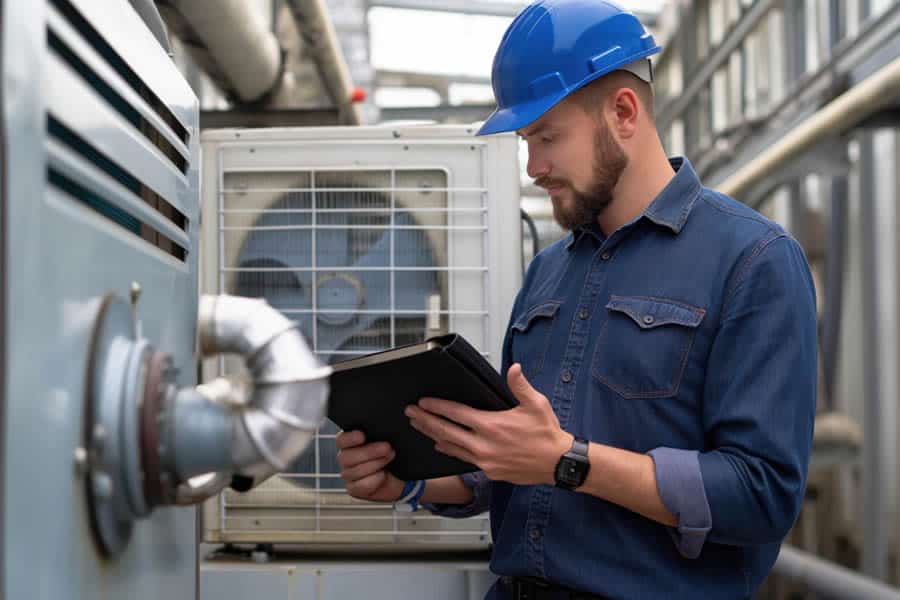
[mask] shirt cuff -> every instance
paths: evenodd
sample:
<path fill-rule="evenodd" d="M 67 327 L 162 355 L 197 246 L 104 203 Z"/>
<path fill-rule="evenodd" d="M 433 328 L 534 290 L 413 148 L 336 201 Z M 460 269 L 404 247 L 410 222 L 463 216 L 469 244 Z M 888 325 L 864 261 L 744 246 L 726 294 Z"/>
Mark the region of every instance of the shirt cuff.
<path fill-rule="evenodd" d="M 703 545 L 712 526 L 710 510 L 703 483 L 697 451 L 661 447 L 648 452 L 654 461 L 657 486 L 662 502 L 678 521 L 677 528 L 669 530 L 680 554 L 686 558 L 694 559 L 700 555 Z"/>
<path fill-rule="evenodd" d="M 451 518 L 466 518 L 480 514 L 488 510 L 490 504 L 491 490 L 490 481 L 482 471 L 461 474 L 460 476 L 464 484 L 471 489 L 474 498 L 466 505 L 450 504 L 424 503 L 420 505 L 436 515 Z"/>

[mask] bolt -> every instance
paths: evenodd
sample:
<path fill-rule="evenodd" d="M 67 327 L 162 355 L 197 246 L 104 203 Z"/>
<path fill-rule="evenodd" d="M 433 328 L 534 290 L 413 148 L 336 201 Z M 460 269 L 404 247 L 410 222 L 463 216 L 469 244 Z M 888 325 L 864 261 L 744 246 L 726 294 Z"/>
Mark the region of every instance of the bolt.
<path fill-rule="evenodd" d="M 92 438 L 95 451 L 102 453 L 106 440 L 107 436 L 106 431 L 102 424 L 98 424 L 100 423 L 94 425 Z"/>
<path fill-rule="evenodd" d="M 137 281 L 132 281 L 130 289 L 130 293 L 131 301 L 132 305 L 136 305 L 140 297 L 142 290 L 141 286 Z"/>
<path fill-rule="evenodd" d="M 88 454 L 85 448 L 81 447 L 77 447 L 74 451 L 74 462 L 76 473 L 80 478 L 88 472 Z"/>
<path fill-rule="evenodd" d="M 102 472 L 94 473 L 92 480 L 92 488 L 94 496 L 102 500 L 109 500 L 113 494 L 113 483 L 111 478 L 106 474 Z"/>

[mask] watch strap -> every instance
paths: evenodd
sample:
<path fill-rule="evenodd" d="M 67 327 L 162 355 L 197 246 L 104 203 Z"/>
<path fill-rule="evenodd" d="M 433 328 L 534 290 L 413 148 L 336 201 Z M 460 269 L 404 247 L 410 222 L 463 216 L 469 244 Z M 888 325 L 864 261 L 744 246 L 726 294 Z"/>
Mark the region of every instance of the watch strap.
<path fill-rule="evenodd" d="M 579 437 L 574 437 L 572 446 L 569 452 L 582 456 L 586 459 L 588 458 L 589 444 L 587 440 Z"/>

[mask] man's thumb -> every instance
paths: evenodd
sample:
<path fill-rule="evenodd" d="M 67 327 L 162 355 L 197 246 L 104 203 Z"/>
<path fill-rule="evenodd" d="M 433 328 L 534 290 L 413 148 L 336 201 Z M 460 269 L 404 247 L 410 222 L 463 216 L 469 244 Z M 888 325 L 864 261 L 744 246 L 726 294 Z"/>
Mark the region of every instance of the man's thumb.
<path fill-rule="evenodd" d="M 539 392 L 533 388 L 526 378 L 519 363 L 515 363 L 509 369 L 507 375 L 508 386 L 517 399 L 524 404 L 533 404 Z"/>

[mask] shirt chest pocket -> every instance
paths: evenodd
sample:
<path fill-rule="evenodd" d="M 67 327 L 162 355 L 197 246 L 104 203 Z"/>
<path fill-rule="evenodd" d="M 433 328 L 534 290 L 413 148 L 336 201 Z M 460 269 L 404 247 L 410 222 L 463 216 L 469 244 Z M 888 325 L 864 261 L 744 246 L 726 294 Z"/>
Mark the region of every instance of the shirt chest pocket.
<path fill-rule="evenodd" d="M 538 374 L 542 369 L 549 347 L 552 325 L 562 301 L 554 300 L 548 300 L 533 306 L 516 319 L 512 326 L 511 354 L 513 362 L 519 362 L 527 379 Z"/>
<path fill-rule="evenodd" d="M 598 336 L 592 362 L 592 377 L 626 399 L 671 397 L 677 394 L 696 332 L 705 314 L 705 310 L 681 303 L 657 298 L 612 296 L 607 306 L 607 318 Z"/>

